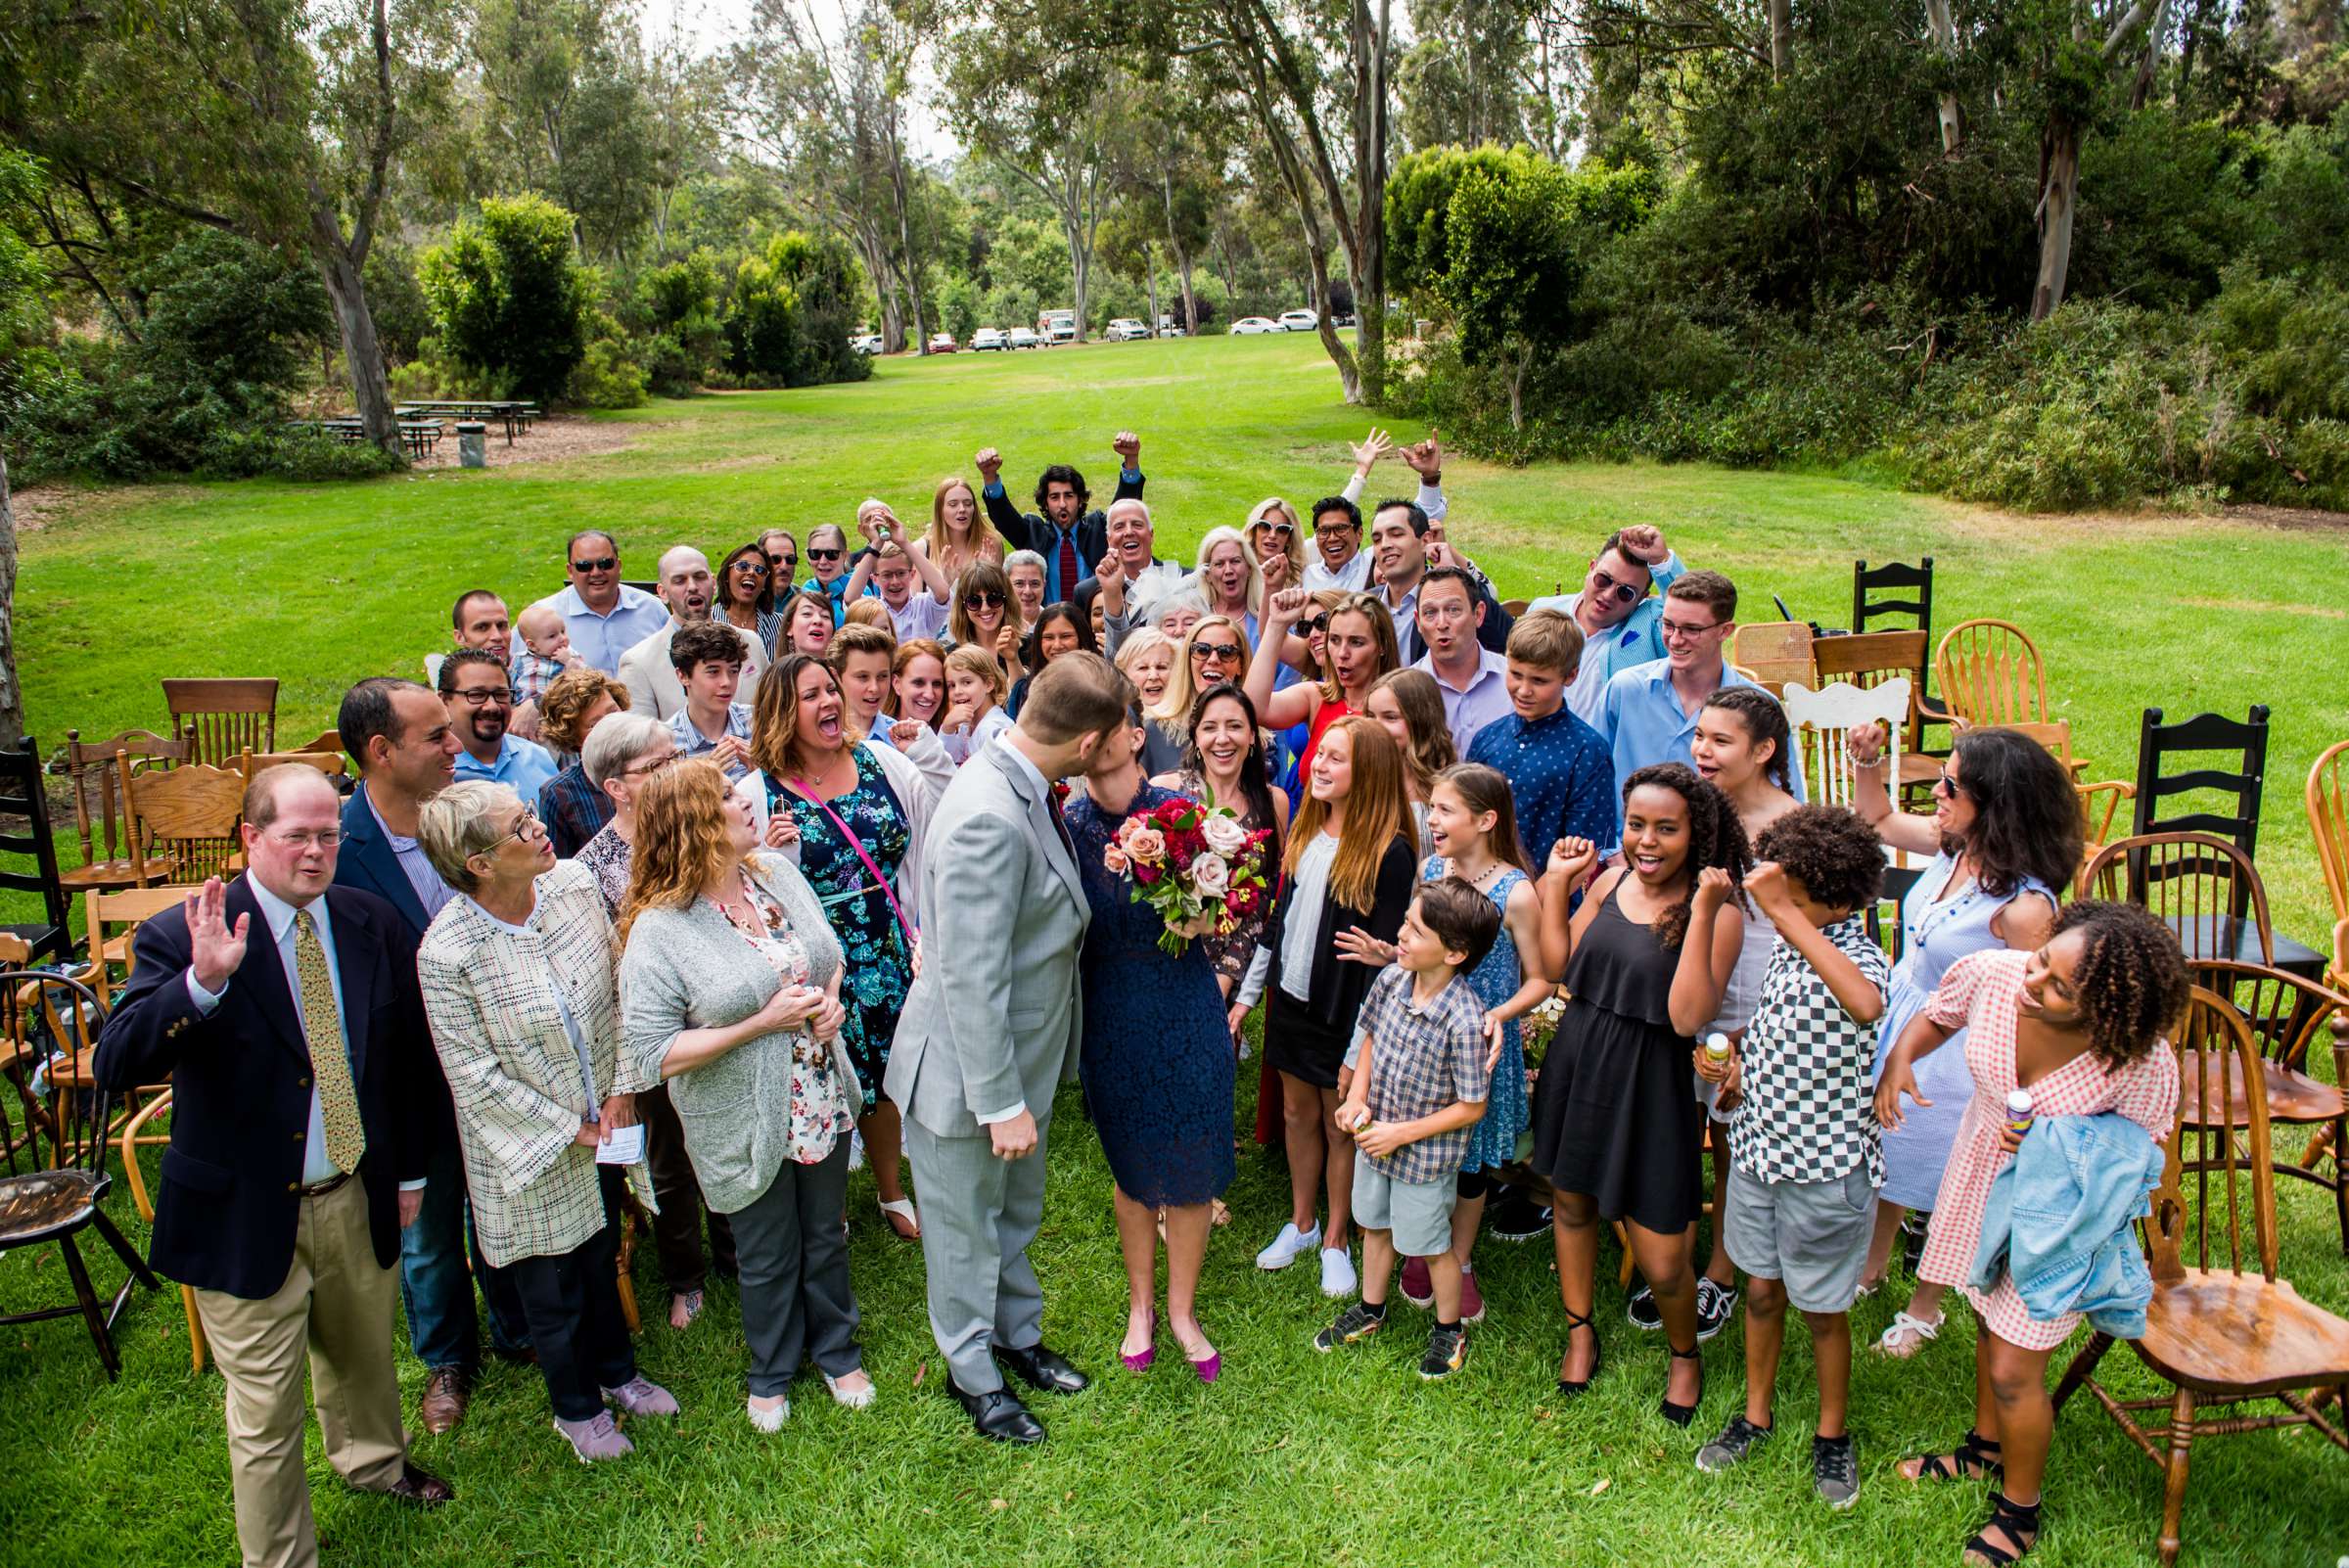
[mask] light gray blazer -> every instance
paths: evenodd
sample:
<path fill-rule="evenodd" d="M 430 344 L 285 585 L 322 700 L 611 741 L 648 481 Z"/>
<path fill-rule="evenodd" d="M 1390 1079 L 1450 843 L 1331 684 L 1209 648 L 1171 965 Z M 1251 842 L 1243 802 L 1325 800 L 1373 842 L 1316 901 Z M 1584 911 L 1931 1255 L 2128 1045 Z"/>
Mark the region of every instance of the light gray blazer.
<path fill-rule="evenodd" d="M 1076 964 L 1090 916 L 1076 865 L 1053 826 L 1041 782 L 997 740 L 968 762 L 943 795 L 929 821 L 917 899 L 925 961 L 902 1009 L 886 1075 L 885 1091 L 905 1113 L 938 1137 L 984 1136 L 978 1118 L 1023 1105 L 1040 1118 L 1048 1113 L 1057 1084 L 1075 1074 L 1082 1023 Z"/>
<path fill-rule="evenodd" d="M 762 1007 L 782 983 L 776 972 L 707 899 L 697 899 L 685 909 L 648 908 L 636 916 L 620 966 L 622 1048 L 648 1076 L 657 1077 L 674 1038 L 684 1030 L 734 1024 Z M 720 1214 L 742 1210 L 766 1192 L 786 1159 L 793 1045 L 804 1032 L 774 1032 L 747 1041 L 725 1055 L 667 1080 L 689 1158 L 710 1207 Z M 784 907 L 790 928 L 808 951 L 810 985 L 821 987 L 842 967 L 842 950 L 810 888 L 799 871 L 779 855 L 762 850 L 752 856 L 753 878 Z M 836 1040 L 835 1065 L 847 1085 L 855 1084 L 854 1069 Z"/>

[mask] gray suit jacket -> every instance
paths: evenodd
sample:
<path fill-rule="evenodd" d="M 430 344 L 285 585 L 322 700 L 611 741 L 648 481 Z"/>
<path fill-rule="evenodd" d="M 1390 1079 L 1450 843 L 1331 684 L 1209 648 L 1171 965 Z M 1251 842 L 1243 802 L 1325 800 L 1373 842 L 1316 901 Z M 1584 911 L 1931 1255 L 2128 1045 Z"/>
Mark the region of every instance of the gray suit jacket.
<path fill-rule="evenodd" d="M 1090 917 L 1076 864 L 1052 823 L 1044 787 L 998 740 L 969 761 L 945 791 L 928 822 L 918 899 L 924 965 L 901 1011 L 886 1076 L 886 1093 L 908 1116 L 938 1137 L 976 1137 L 984 1133 L 978 1119 L 1024 1104 L 1040 1118 L 1047 1113 L 1059 1082 L 1075 1074 L 1082 1029 L 1077 958 Z"/>

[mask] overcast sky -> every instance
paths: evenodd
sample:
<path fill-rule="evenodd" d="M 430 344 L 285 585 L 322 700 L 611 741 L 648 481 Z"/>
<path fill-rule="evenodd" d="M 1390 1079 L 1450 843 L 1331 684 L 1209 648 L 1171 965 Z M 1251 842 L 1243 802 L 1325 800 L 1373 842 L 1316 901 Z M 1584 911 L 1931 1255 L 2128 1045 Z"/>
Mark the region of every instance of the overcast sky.
<path fill-rule="evenodd" d="M 700 53 L 712 53 L 739 42 L 747 30 L 755 0 L 644 0 L 643 26 L 649 42 L 666 38 L 673 25 L 682 25 Z M 907 106 L 906 144 L 918 159 L 935 160 L 958 151 L 956 142 L 928 102 L 926 93 L 918 90 Z M 828 34 L 839 30 L 849 0 L 802 0 Z"/>

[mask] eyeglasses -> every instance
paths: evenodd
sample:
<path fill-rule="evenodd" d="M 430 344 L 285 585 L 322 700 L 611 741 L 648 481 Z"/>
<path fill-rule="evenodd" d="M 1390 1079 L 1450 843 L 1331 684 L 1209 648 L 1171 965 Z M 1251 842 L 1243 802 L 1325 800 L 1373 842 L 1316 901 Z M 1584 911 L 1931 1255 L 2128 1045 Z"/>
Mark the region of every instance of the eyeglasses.
<path fill-rule="evenodd" d="M 623 777 L 646 777 L 664 770 L 683 759 L 683 753 L 672 751 L 665 755 L 651 759 L 643 759 L 625 765 L 622 770 Z"/>
<path fill-rule="evenodd" d="M 967 609 L 1001 609 L 1005 602 L 1003 595 L 991 590 L 976 590 L 964 596 L 963 603 Z"/>
<path fill-rule="evenodd" d="M 1602 569 L 1593 568 L 1589 575 L 1591 588 L 1602 598 L 1612 597 L 1619 603 L 1627 606 L 1635 604 L 1646 596 L 1647 590 L 1614 578 Z"/>
<path fill-rule="evenodd" d="M 529 807 L 524 807 L 512 829 L 498 840 L 496 847 L 500 847 L 509 839 L 526 843 L 546 837 L 547 830 Z"/>
<path fill-rule="evenodd" d="M 1693 638 L 1718 628 L 1724 623 L 1710 623 L 1695 624 L 1667 619 L 1661 619 L 1659 624 L 1662 634 L 1668 639 L 1676 636 L 1687 638 Z"/>
<path fill-rule="evenodd" d="M 811 547 L 805 552 L 811 563 L 821 563 L 838 561 L 842 558 L 843 550 Z"/>
<path fill-rule="evenodd" d="M 746 559 L 735 562 L 731 570 L 737 573 L 753 576 L 763 576 L 768 574 L 769 568 L 761 562 Z"/>
<path fill-rule="evenodd" d="M 451 694 L 470 707 L 477 708 L 493 705 L 510 706 L 512 701 L 510 688 L 498 687 L 494 688 L 473 688 L 456 690 Z"/>
<path fill-rule="evenodd" d="M 1316 534 L 1328 534 L 1337 535 L 1356 534 L 1359 532 L 1359 525 L 1348 523 L 1316 523 L 1313 530 Z"/>
<path fill-rule="evenodd" d="M 575 572 L 585 575 L 613 571 L 619 566 L 618 556 L 606 556 L 600 558 L 573 561 L 570 568 Z"/>
<path fill-rule="evenodd" d="M 1190 650 L 1193 659 L 1212 658 L 1228 661 L 1236 661 L 1244 651 L 1240 646 L 1230 643 L 1195 643 Z"/>
<path fill-rule="evenodd" d="M 313 847 L 326 851 L 335 851 L 339 846 L 343 836 L 336 828 L 312 831 L 273 831 L 268 835 L 279 843 L 293 849 L 299 850 Z"/>

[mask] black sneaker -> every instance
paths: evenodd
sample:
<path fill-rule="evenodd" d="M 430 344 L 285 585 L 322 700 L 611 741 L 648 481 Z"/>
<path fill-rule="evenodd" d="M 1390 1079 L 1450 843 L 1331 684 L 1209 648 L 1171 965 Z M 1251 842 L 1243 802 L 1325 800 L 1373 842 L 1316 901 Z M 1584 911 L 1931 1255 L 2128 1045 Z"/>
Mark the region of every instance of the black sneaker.
<path fill-rule="evenodd" d="M 1345 1308 L 1334 1323 L 1317 1333 L 1313 1343 L 1317 1352 L 1328 1353 L 1343 1344 L 1359 1343 L 1379 1331 L 1384 1325 L 1384 1313 L 1375 1314 L 1359 1301 Z"/>
<path fill-rule="evenodd" d="M 1745 1459 L 1754 1447 L 1772 1436 L 1775 1427 L 1759 1427 L 1748 1421 L 1741 1412 L 1733 1415 L 1719 1436 L 1698 1451 L 1694 1462 L 1699 1470 L 1711 1473 L 1726 1471 Z"/>
<path fill-rule="evenodd" d="M 1860 1485 L 1853 1440 L 1848 1434 L 1840 1438 L 1814 1437 L 1812 1459 L 1815 1489 L 1820 1499 L 1839 1510 L 1850 1507 L 1856 1499 Z"/>
<path fill-rule="evenodd" d="M 1547 1237 L 1552 1231 L 1552 1210 L 1548 1207 L 1535 1203 L 1521 1188 L 1511 1187 L 1491 1202 L 1487 1210 L 1485 1228 L 1497 1239 L 1510 1242 L 1526 1242 Z"/>
<path fill-rule="evenodd" d="M 1646 1331 L 1656 1331 L 1662 1328 L 1662 1319 L 1651 1289 L 1643 1282 L 1631 1297 L 1627 1305 L 1627 1318 L 1634 1326 Z"/>
<path fill-rule="evenodd" d="M 1459 1370 L 1465 1360 L 1467 1336 L 1464 1324 L 1455 1324 L 1449 1327 L 1440 1324 L 1432 1329 L 1428 1345 L 1419 1366 L 1419 1375 L 1424 1380 L 1441 1380 Z"/>
<path fill-rule="evenodd" d="M 1708 1277 L 1700 1276 L 1697 1289 L 1698 1339 L 1700 1343 L 1713 1337 L 1725 1327 L 1733 1314 L 1739 1298 L 1735 1288 L 1718 1285 Z"/>

